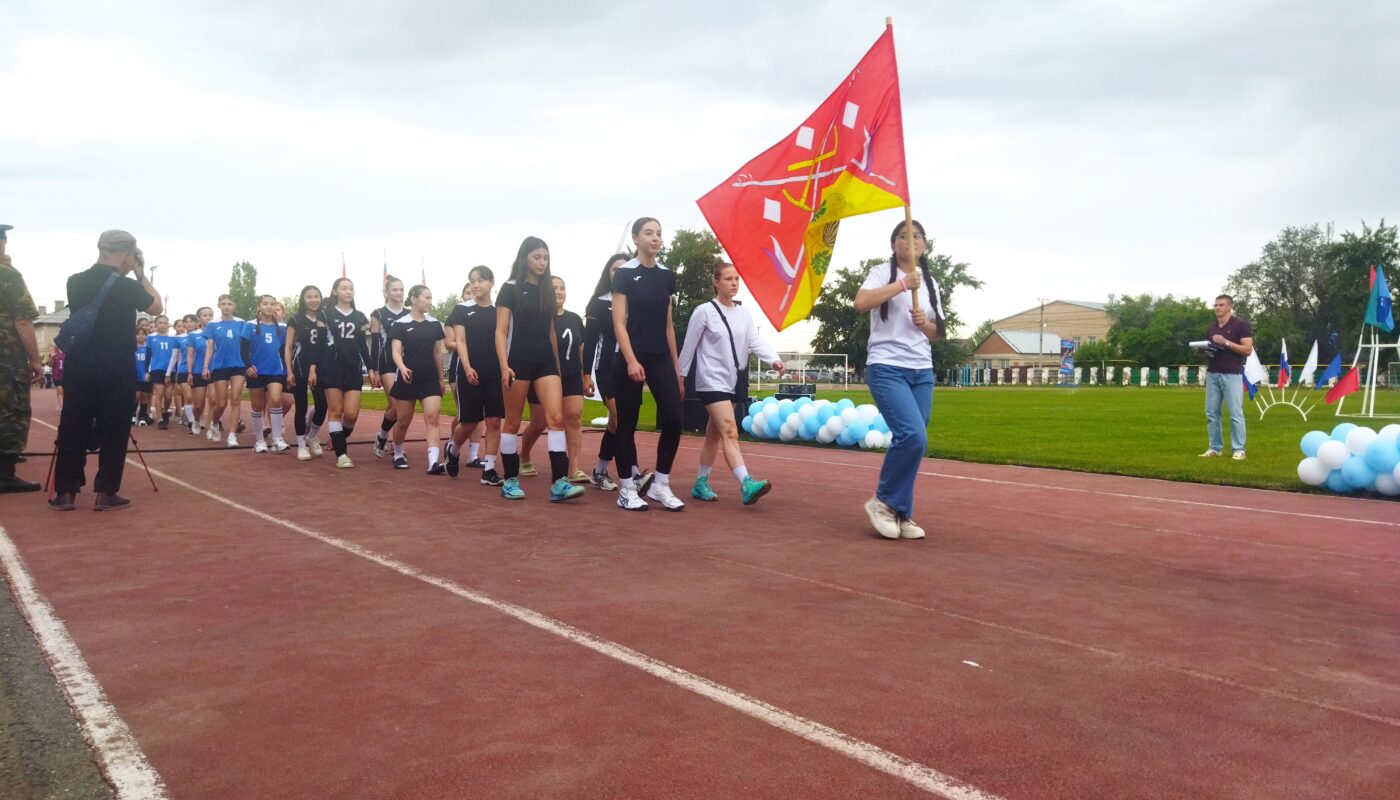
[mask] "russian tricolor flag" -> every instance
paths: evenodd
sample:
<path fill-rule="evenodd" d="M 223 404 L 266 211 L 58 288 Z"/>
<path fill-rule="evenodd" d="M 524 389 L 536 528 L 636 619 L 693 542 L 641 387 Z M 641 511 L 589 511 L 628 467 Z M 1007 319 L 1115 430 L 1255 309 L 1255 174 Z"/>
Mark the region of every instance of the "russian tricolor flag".
<path fill-rule="evenodd" d="M 1289 385 L 1291 374 L 1286 345 L 1286 339 L 1282 343 L 1281 357 L 1278 378 L 1278 384 L 1277 388 L 1282 389 Z"/>

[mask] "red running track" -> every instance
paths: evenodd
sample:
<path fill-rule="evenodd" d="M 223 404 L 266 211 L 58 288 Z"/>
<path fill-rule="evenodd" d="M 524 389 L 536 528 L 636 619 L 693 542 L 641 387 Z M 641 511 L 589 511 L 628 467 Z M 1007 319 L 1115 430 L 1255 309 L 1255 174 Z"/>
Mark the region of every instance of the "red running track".
<path fill-rule="evenodd" d="M 242 450 L 147 455 L 162 490 L 154 495 L 139 466 L 127 469 L 131 511 L 55 515 L 29 496 L 0 500 L 4 529 L 172 798 L 629 797 L 1396 798 L 1400 775 L 1400 507 L 1393 503 L 928 460 L 918 481 L 918 515 L 930 538 L 888 543 L 870 533 L 859 504 L 872 492 L 879 455 L 766 444 L 744 446 L 752 470 L 777 488 L 754 508 L 739 506 L 735 484 L 716 475 L 719 504 L 690 503 L 685 513 L 625 514 L 597 491 L 570 505 L 547 504 L 545 478 L 524 479 L 529 498 L 510 504 L 467 471 L 457 481 L 422 474 L 423 445 L 409 444 L 412 471 L 397 473 L 357 444 L 355 471 Z M 675 472 L 677 488 L 690 485 L 699 441 L 686 439 Z M 185 433 L 139 430 L 144 447 L 195 442 Z M 31 447 L 43 450 L 53 431 L 36 424 Z"/>

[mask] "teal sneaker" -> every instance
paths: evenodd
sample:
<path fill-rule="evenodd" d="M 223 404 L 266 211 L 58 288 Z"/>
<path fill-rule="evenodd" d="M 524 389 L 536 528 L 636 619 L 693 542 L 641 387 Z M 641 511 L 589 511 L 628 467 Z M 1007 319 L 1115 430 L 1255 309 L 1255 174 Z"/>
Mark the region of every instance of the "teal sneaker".
<path fill-rule="evenodd" d="M 567 478 L 560 478 L 551 486 L 549 498 L 550 502 L 562 502 L 582 495 L 585 491 L 582 486 L 573 484 Z"/>
<path fill-rule="evenodd" d="M 744 479 L 742 486 L 742 496 L 744 505 L 752 505 L 771 490 L 772 486 L 770 482 L 766 480 L 757 480 L 750 476 Z"/>
<path fill-rule="evenodd" d="M 720 498 L 711 488 L 708 481 L 708 476 L 705 476 L 697 478 L 691 492 L 691 496 L 695 499 L 703 501 L 716 501 Z"/>
<path fill-rule="evenodd" d="M 512 500 L 525 499 L 525 492 L 520 487 L 518 478 L 507 478 L 502 486 L 501 492 L 503 498 Z"/>

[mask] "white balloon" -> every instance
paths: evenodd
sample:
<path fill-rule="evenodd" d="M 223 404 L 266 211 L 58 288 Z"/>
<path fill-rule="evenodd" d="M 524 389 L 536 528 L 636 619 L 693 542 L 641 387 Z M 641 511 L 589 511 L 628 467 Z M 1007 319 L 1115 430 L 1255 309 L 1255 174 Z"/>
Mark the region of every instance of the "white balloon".
<path fill-rule="evenodd" d="M 849 425 L 859 420 L 860 416 L 859 412 L 853 408 L 848 408 L 841 411 L 840 418 L 845 425 Z"/>
<path fill-rule="evenodd" d="M 817 414 L 818 410 L 816 406 L 812 404 L 806 404 L 799 409 L 798 412 L 799 418 L 804 422 Z"/>
<path fill-rule="evenodd" d="M 894 436 L 893 432 L 883 434 L 884 438 L 883 449 L 887 449 L 892 446 Z"/>
<path fill-rule="evenodd" d="M 1375 487 L 1378 492 L 1384 495 L 1391 496 L 1400 496 L 1400 481 L 1397 481 L 1392 475 L 1382 473 L 1377 475 L 1375 482 Z"/>
<path fill-rule="evenodd" d="M 762 438 L 766 429 L 766 415 L 761 412 L 753 416 L 752 429 L 752 434 L 757 438 Z"/>
<path fill-rule="evenodd" d="M 877 407 L 871 404 L 863 404 L 858 409 L 860 421 L 867 425 L 872 424 L 879 414 Z"/>
<path fill-rule="evenodd" d="M 1378 439 L 1395 445 L 1400 439 L 1400 424 L 1396 424 L 1392 423 L 1385 426 L 1378 431 Z"/>
<path fill-rule="evenodd" d="M 832 443 L 836 437 L 827 426 L 823 426 L 818 432 L 816 436 L 817 441 L 826 444 Z"/>
<path fill-rule="evenodd" d="M 1352 455 L 1364 456 L 1367 447 L 1378 438 L 1378 434 L 1372 429 L 1367 427 L 1358 427 L 1347 433 L 1345 443 L 1348 450 Z"/>
<path fill-rule="evenodd" d="M 863 441 L 863 446 L 867 449 L 883 448 L 884 444 L 884 434 L 878 431 L 872 430 L 868 431 Z"/>
<path fill-rule="evenodd" d="M 841 416 L 834 416 L 827 421 L 825 428 L 832 432 L 833 436 L 839 435 L 846 426 L 846 421 Z"/>
<path fill-rule="evenodd" d="M 780 432 L 779 437 L 781 441 L 788 442 L 794 441 L 797 437 L 796 429 L 785 425 Z"/>
<path fill-rule="evenodd" d="M 1328 467 L 1315 457 L 1301 459 L 1298 465 L 1297 472 L 1300 480 L 1305 484 L 1311 486 L 1320 486 L 1325 484 L 1330 471 Z"/>
<path fill-rule="evenodd" d="M 1400 482 L 1400 463 L 1397 464 L 1392 473 L 1392 477 L 1398 482 Z"/>
<path fill-rule="evenodd" d="M 1338 440 L 1330 439 L 1319 446 L 1317 457 L 1329 470 L 1340 469 L 1350 455 L 1346 444 Z"/>

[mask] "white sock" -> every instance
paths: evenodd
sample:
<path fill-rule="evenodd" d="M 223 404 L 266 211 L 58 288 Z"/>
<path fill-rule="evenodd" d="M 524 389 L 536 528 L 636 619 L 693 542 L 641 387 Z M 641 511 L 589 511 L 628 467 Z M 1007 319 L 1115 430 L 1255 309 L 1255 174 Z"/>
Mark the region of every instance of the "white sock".
<path fill-rule="evenodd" d="M 271 412 L 271 427 L 273 434 L 276 439 L 280 439 L 284 438 L 284 421 L 282 409 L 279 407 Z"/>
<path fill-rule="evenodd" d="M 641 471 L 638 465 L 634 465 L 631 471 L 631 477 L 634 479 L 641 475 Z"/>
<path fill-rule="evenodd" d="M 631 490 L 635 490 L 635 483 L 633 477 L 620 478 L 620 487 Z"/>
<path fill-rule="evenodd" d="M 549 429 L 547 432 L 547 447 L 550 452 L 565 452 L 567 448 L 567 444 L 565 431 Z"/>
<path fill-rule="evenodd" d="M 483 458 L 484 464 L 484 469 L 487 471 L 494 470 L 496 466 L 496 455 L 488 455 Z"/>
<path fill-rule="evenodd" d="M 515 434 L 510 434 L 502 433 L 500 441 L 500 452 L 502 455 L 518 453 L 518 436 Z"/>
<path fill-rule="evenodd" d="M 393 454 L 395 459 L 402 458 L 404 457 L 404 444 L 400 443 L 393 443 Z"/>
<path fill-rule="evenodd" d="M 437 447 L 430 447 L 428 450 L 428 466 L 431 467 L 438 463 L 440 454 L 440 449 Z"/>
<path fill-rule="evenodd" d="M 609 466 L 609 462 L 600 459 L 597 463 L 594 470 L 595 473 L 605 473 Z"/>
<path fill-rule="evenodd" d="M 469 461 L 478 459 L 480 448 L 480 443 L 474 441 L 469 444 Z"/>
<path fill-rule="evenodd" d="M 749 473 L 745 465 L 740 465 L 732 470 L 735 477 L 741 484 L 749 477 Z"/>
<path fill-rule="evenodd" d="M 698 468 L 698 478 L 707 478 L 711 475 L 712 467 L 710 466 L 705 466 L 703 465 Z"/>
<path fill-rule="evenodd" d="M 343 431 L 343 427 L 342 422 L 333 420 L 328 422 L 328 429 L 331 434 Z"/>
<path fill-rule="evenodd" d="M 453 441 L 449 439 L 446 448 L 447 455 L 450 457 L 457 455 L 458 451 Z"/>
<path fill-rule="evenodd" d="M 187 404 L 182 407 L 187 421 L 192 424 L 195 422 L 194 409 L 193 404 Z"/>
<path fill-rule="evenodd" d="M 309 440 L 315 440 L 319 432 L 320 426 L 312 424 L 309 424 L 306 436 Z"/>
<path fill-rule="evenodd" d="M 263 429 L 262 422 L 263 413 L 260 411 L 254 411 L 250 414 L 252 425 L 250 427 L 256 434 L 260 435 Z M 234 427 L 236 430 L 236 422 Z"/>
<path fill-rule="evenodd" d="M 659 485 L 665 486 L 669 486 L 669 474 L 657 472 L 654 475 L 654 482 Z"/>
<path fill-rule="evenodd" d="M 298 435 L 296 438 L 297 446 L 300 448 L 304 448 L 306 445 L 306 435 Z"/>

